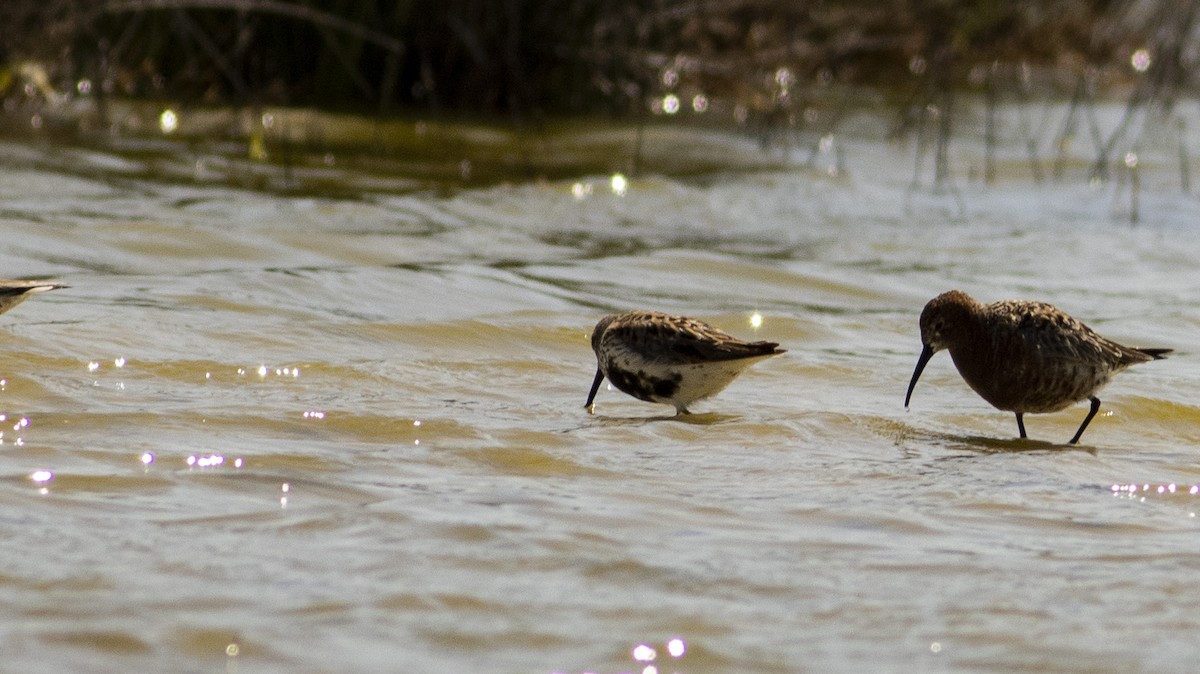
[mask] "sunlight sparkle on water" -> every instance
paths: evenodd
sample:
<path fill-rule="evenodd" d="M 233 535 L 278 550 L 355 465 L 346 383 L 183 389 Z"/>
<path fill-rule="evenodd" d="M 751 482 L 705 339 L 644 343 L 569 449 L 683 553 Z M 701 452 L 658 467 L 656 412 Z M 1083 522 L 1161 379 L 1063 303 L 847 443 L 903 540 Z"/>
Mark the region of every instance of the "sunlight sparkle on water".
<path fill-rule="evenodd" d="M 30 479 L 35 483 L 44 484 L 49 482 L 53 479 L 54 475 L 50 470 L 37 470 L 30 475 Z"/>
<path fill-rule="evenodd" d="M 703 113 L 707 111 L 709 104 L 708 97 L 702 94 L 698 94 L 693 97 L 691 102 L 693 110 L 697 113 Z"/>
<path fill-rule="evenodd" d="M 172 109 L 166 109 L 161 114 L 159 120 L 160 128 L 164 134 L 169 134 L 175 131 L 178 126 L 178 116 Z"/>
<path fill-rule="evenodd" d="M 671 639 L 667 643 L 667 650 L 671 657 L 676 658 L 682 657 L 686 651 L 686 642 L 681 638 L 676 637 Z"/>
<path fill-rule="evenodd" d="M 259 377 L 264 379 L 272 374 L 278 377 L 285 377 L 298 378 L 301 373 L 300 367 L 272 367 L 265 364 L 260 364 L 254 371 Z M 247 371 L 245 368 L 238 367 L 236 371 L 238 375 L 245 375 Z M 210 377 L 207 372 L 206 378 Z"/>
<path fill-rule="evenodd" d="M 774 77 L 774 81 L 781 89 L 786 90 L 790 88 L 795 82 L 795 76 L 789 68 L 785 67 L 781 67 L 776 70 Z"/>
<path fill-rule="evenodd" d="M 124 367 L 127 361 L 124 357 L 119 357 L 114 360 L 114 366 L 118 368 Z"/>
<path fill-rule="evenodd" d="M 634 660 L 641 662 L 652 662 L 657 656 L 655 649 L 646 644 L 639 644 L 633 648 L 632 653 Z"/>
<path fill-rule="evenodd" d="M 639 643 L 632 648 L 631 655 L 634 661 L 646 665 L 640 670 L 641 674 L 656 674 L 660 671 L 654 663 L 658 656 L 657 650 L 652 646 L 646 643 Z M 666 642 L 666 650 L 670 657 L 677 659 L 683 657 L 687 649 L 684 639 L 680 637 L 673 637 Z"/>
<path fill-rule="evenodd" d="M 1145 501 L 1147 494 L 1166 495 L 1183 494 L 1185 487 L 1174 482 L 1155 485 L 1148 483 L 1139 484 L 1135 483 L 1113 483 L 1110 487 L 1111 492 L 1115 496 Z M 1194 496 L 1200 495 L 1200 484 L 1193 484 L 1185 488 L 1187 495 Z"/>
<path fill-rule="evenodd" d="M 679 112 L 680 108 L 680 100 L 678 96 L 674 94 L 667 94 L 662 101 L 662 107 L 664 112 L 669 115 L 673 115 Z"/>
<path fill-rule="evenodd" d="M 756 330 L 762 326 L 763 322 L 763 317 L 760 312 L 755 312 L 749 317 L 749 322 L 751 327 Z"/>
<path fill-rule="evenodd" d="M 325 412 L 313 410 L 303 412 L 303 418 L 308 419 L 325 419 Z"/>
<path fill-rule="evenodd" d="M 577 200 L 582 200 L 593 193 L 593 186 L 589 183 L 577 182 L 572 185 L 571 190 L 573 197 Z"/>
<path fill-rule="evenodd" d="M 622 173 L 616 173 L 611 176 L 610 183 L 610 188 L 613 194 L 620 196 L 626 196 L 628 189 L 628 180 Z"/>
<path fill-rule="evenodd" d="M 186 462 L 189 467 L 209 468 L 223 465 L 225 461 L 225 457 L 217 454 L 206 456 L 201 456 L 191 455 L 187 458 Z"/>
<path fill-rule="evenodd" d="M 1137 50 L 1132 53 L 1130 61 L 1132 67 L 1139 73 L 1145 72 L 1150 67 L 1152 60 L 1150 53 L 1148 49 L 1143 48 Z"/>
<path fill-rule="evenodd" d="M 154 462 L 156 456 L 151 452 L 146 452 L 141 455 L 140 460 L 144 465 L 148 465 Z"/>

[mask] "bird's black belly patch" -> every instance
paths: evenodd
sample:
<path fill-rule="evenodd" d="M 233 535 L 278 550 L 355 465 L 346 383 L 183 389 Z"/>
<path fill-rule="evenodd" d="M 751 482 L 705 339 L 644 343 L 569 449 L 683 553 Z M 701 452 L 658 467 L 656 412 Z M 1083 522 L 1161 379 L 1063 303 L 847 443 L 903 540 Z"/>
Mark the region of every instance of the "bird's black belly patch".
<path fill-rule="evenodd" d="M 674 372 L 667 378 L 654 377 L 642 371 L 632 372 L 610 367 L 607 376 L 616 388 L 621 391 L 641 400 L 652 402 L 668 400 L 675 395 L 682 380 L 682 373 Z"/>

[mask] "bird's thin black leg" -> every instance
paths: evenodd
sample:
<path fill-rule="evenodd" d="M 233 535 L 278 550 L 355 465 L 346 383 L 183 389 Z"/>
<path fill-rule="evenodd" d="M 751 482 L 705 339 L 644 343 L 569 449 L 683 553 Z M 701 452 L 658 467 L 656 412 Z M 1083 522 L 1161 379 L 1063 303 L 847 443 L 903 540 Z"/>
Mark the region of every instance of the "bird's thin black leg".
<path fill-rule="evenodd" d="M 1023 439 L 1028 438 L 1023 424 L 1023 413 L 1018 412 L 1015 413 L 1019 431 L 1019 437 Z"/>
<path fill-rule="evenodd" d="M 1101 402 L 1097 397 L 1093 396 L 1089 398 L 1091 402 L 1090 410 L 1083 422 L 1074 436 L 1070 441 L 1070 444 L 1077 444 L 1079 441 L 1081 436 L 1088 425 L 1099 409 Z"/>

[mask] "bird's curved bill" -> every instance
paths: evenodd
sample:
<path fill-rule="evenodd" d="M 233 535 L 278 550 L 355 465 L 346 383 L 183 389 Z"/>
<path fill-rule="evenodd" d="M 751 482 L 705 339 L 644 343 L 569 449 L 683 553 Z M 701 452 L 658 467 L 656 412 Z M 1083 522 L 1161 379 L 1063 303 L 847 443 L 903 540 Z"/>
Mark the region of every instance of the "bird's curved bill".
<path fill-rule="evenodd" d="M 920 376 L 927 364 L 934 354 L 933 350 L 930 346 L 925 345 L 920 355 L 906 394 L 904 406 L 908 408 L 912 393 Z"/>
<path fill-rule="evenodd" d="M 594 413 L 594 399 L 597 394 L 604 377 L 603 371 L 598 368 L 595 378 L 584 406 L 590 414 Z"/>

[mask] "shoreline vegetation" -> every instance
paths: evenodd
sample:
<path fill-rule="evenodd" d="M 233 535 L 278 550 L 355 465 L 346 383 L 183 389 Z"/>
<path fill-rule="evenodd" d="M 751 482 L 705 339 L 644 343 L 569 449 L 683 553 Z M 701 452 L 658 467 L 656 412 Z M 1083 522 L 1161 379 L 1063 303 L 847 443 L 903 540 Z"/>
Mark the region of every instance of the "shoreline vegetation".
<path fill-rule="evenodd" d="M 1022 144 L 1033 180 L 1061 177 L 1068 147 L 1086 158 L 1088 180 L 1107 180 L 1130 165 L 1145 142 L 1179 146 L 1181 181 L 1189 191 L 1186 121 L 1175 107 L 1196 94 L 1198 0 L 1119 1 L 861 0 L 803 3 L 756 0 L 642 0 L 633 2 L 497 0 L 303 2 L 284 0 L 10 0 L 0 4 L 0 134 L 11 137 L 46 134 L 85 146 L 118 147 L 151 155 L 214 154 L 248 167 L 258 163 L 284 175 L 238 179 L 262 189 L 287 189 L 305 169 L 314 175 L 351 155 L 417 190 L 608 172 L 698 174 L 733 167 L 771 167 L 783 156 L 812 158 L 865 112 L 885 121 L 884 138 L 914 144 L 918 168 L 928 156 L 930 186 L 943 187 L 951 181 L 950 144 L 968 131 L 983 138 L 985 156 L 978 180 L 995 182 L 1000 145 Z M 730 157 L 718 145 L 672 158 L 662 126 L 737 133 L 757 141 L 762 157 Z M 1060 106 L 1055 129 L 1017 134 L 1003 128 L 1006 106 Z M 200 168 L 186 161 L 165 174 L 191 180 L 220 162 Z M 1120 106 L 1114 122 L 1098 122 L 1098 106 Z"/>

